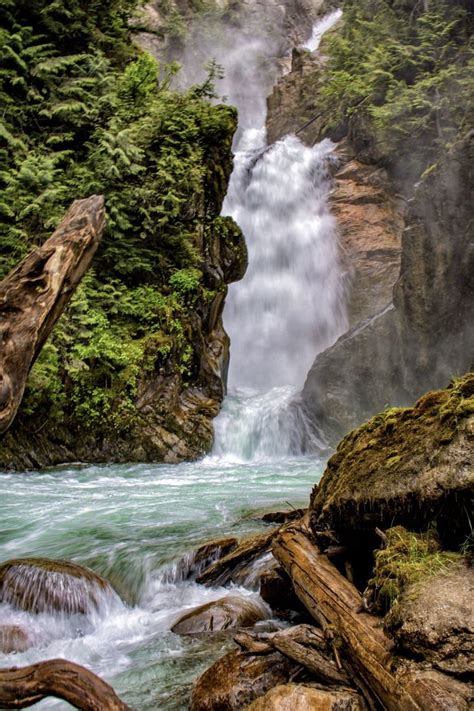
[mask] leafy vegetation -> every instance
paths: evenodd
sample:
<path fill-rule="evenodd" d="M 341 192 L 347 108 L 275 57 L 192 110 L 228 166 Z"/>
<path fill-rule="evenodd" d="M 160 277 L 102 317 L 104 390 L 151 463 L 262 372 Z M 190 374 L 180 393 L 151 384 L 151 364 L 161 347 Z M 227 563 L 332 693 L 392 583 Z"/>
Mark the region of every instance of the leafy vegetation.
<path fill-rule="evenodd" d="M 342 29 L 328 35 L 323 44 L 328 61 L 322 92 L 323 107 L 328 117 L 328 128 L 345 121 L 367 136 L 371 135 L 379 153 L 389 164 L 397 161 L 401 151 L 405 159 L 412 151 L 426 155 L 425 166 L 438 147 L 450 145 L 456 135 L 470 128 L 474 107 L 470 87 L 474 65 L 472 38 L 472 17 L 466 9 L 445 0 L 432 0 L 428 3 L 410 3 L 391 0 L 345 0 Z"/>
<path fill-rule="evenodd" d="M 199 299 L 206 303 L 214 296 L 203 275 L 203 242 L 226 234 L 222 218 L 216 218 L 230 168 L 230 149 L 236 118 L 232 108 L 211 105 L 213 71 L 206 82 L 181 95 L 170 90 L 170 81 L 177 67 L 161 67 L 150 55 L 139 50 L 130 40 L 128 22 L 140 3 L 135 0 L 0 0 L 0 101 L 3 107 L 0 122 L 0 275 L 6 274 L 32 247 L 47 238 L 73 199 L 104 193 L 108 217 L 107 231 L 91 272 L 87 275 L 32 371 L 19 420 L 42 413 L 56 419 L 68 417 L 89 427 L 99 422 L 115 428 L 125 428 L 132 416 L 139 375 L 159 368 L 171 358 L 184 379 L 192 376 L 194 355 L 190 323 Z"/>

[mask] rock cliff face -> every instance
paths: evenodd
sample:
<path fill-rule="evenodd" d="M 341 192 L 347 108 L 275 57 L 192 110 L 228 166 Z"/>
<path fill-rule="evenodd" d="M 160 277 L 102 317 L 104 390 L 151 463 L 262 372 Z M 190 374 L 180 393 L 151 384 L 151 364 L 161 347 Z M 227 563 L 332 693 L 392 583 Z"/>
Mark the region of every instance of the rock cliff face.
<path fill-rule="evenodd" d="M 197 303 L 192 321 L 186 325 L 198 360 L 191 380 L 185 378 L 173 352 L 152 372 L 144 372 L 139 382 L 134 414 L 126 430 L 88 428 L 73 420 L 58 426 L 57 422 L 48 420 L 34 427 L 19 416 L 13 426 L 3 437 L 0 444 L 0 467 L 8 469 L 23 469 L 40 468 L 66 462 L 89 461 L 99 462 L 150 461 L 176 462 L 199 457 L 211 448 L 213 439 L 213 419 L 219 411 L 224 394 L 229 348 L 229 339 L 222 325 L 222 314 L 228 282 L 242 278 L 246 268 L 246 249 L 242 234 L 230 218 L 225 218 L 228 223 L 225 239 L 203 229 L 200 246 L 207 288 L 217 293 L 210 303 Z M 218 215 L 223 197 L 222 193 L 207 197 L 215 201 Z M 227 176 L 230 170 L 229 156 L 222 156 L 221 166 L 227 165 Z"/>
<path fill-rule="evenodd" d="M 304 403 L 316 422 L 321 425 L 332 443 L 362 420 L 389 405 L 404 405 L 427 389 L 441 386 L 454 375 L 463 373 L 471 367 L 474 342 L 472 315 L 474 304 L 474 251 L 472 226 L 474 214 L 469 196 L 474 188 L 473 154 L 474 134 L 470 134 L 456 144 L 420 181 L 406 212 L 402 244 L 402 258 L 400 276 L 394 289 L 394 303 L 341 337 L 336 344 L 318 357 L 308 375 L 303 393 Z"/>
<path fill-rule="evenodd" d="M 472 192 L 472 134 L 464 137 L 423 174 L 414 186 L 412 173 L 400 183 L 400 164 L 388 174 L 383 148 L 376 145 L 373 133 L 360 116 L 327 132 L 325 126 L 338 124 L 320 112 L 318 101 L 325 65 L 325 58 L 299 49 L 293 52 L 291 71 L 280 79 L 269 98 L 267 126 L 270 140 L 276 140 L 288 132 L 295 132 L 309 144 L 326 137 L 336 142 L 339 159 L 331 195 L 332 210 L 339 223 L 341 248 L 347 273 L 349 330 L 330 348 L 318 356 L 307 378 L 303 393 L 304 408 L 333 446 L 345 432 L 388 405 L 405 405 L 426 390 L 445 385 L 453 375 L 464 373 L 472 364 L 473 344 L 472 308 L 474 304 L 472 227 L 474 214 L 469 196 Z"/>

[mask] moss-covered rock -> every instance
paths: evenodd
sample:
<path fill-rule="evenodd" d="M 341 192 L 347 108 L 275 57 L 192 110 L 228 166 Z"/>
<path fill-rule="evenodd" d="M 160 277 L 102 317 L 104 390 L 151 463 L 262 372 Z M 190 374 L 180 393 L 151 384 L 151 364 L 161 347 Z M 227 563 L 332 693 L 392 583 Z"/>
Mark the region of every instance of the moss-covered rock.
<path fill-rule="evenodd" d="M 313 491 L 311 505 L 311 525 L 314 531 L 327 528 L 335 530 L 341 540 L 351 540 L 360 532 L 373 532 L 376 526 L 385 529 L 395 525 L 402 525 L 413 531 L 425 531 L 430 525 L 436 527 L 441 540 L 451 545 L 460 545 L 470 533 L 474 498 L 473 440 L 474 432 L 474 373 L 455 380 L 447 389 L 427 393 L 412 407 L 390 409 L 374 417 L 345 437 L 329 461 L 321 482 Z"/>

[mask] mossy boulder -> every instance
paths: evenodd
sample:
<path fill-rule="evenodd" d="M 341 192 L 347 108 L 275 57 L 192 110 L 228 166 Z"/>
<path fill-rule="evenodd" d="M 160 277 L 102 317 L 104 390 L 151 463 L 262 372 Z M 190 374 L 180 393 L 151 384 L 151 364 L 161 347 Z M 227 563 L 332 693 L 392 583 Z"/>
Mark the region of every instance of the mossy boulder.
<path fill-rule="evenodd" d="M 448 546 L 460 546 L 470 534 L 474 497 L 473 443 L 474 439 L 474 374 L 470 373 L 452 382 L 447 389 L 426 393 L 413 407 L 388 409 L 345 436 L 329 461 L 320 484 L 313 490 L 310 511 L 311 528 L 316 532 L 326 529 L 335 531 L 340 541 L 351 543 L 357 533 L 401 525 L 413 531 L 427 530 L 429 526 L 436 526 L 440 540 Z"/>
<path fill-rule="evenodd" d="M 119 602 L 119 598 L 108 582 L 98 574 L 89 569 L 68 561 L 43 559 L 26 558 L 7 561 L 0 566 L 0 602 L 8 603 L 21 610 L 34 613 L 49 612 L 57 612 L 69 614 L 86 614 L 95 612 L 111 604 Z"/>

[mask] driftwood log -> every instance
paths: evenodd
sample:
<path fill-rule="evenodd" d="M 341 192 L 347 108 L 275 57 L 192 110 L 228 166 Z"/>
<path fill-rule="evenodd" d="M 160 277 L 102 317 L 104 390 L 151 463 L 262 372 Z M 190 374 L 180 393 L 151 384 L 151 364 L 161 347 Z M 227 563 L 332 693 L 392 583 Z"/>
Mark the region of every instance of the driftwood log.
<path fill-rule="evenodd" d="M 21 668 L 0 669 L 0 708 L 7 709 L 20 709 L 28 707 L 47 697 L 55 697 L 66 701 L 81 711 L 131 711 L 130 707 L 120 700 L 110 685 L 90 671 L 74 663 L 60 659 L 56 659 L 35 664 Z"/>
<path fill-rule="evenodd" d="M 0 284 L 0 433 L 5 432 L 12 423 L 22 399 L 28 374 L 42 347 L 88 267 L 99 244 L 105 224 L 104 198 L 100 196 L 93 196 L 87 199 L 75 201 L 54 233 L 42 246 L 36 248 L 13 269 Z"/>
<path fill-rule="evenodd" d="M 325 684 L 341 686 L 350 684 L 350 680 L 344 671 L 339 670 L 335 662 L 331 661 L 327 640 L 323 632 L 311 625 L 302 624 L 273 633 L 243 632 L 234 635 L 234 640 L 243 650 L 253 654 L 263 654 L 272 652 L 276 650 L 305 667 L 312 675 Z"/>
<path fill-rule="evenodd" d="M 361 597 L 357 590 L 318 549 L 308 538 L 304 524 L 283 529 L 274 539 L 273 552 L 292 580 L 296 593 L 314 619 L 331 634 L 335 634 L 344 660 L 370 704 L 376 701 L 384 709 L 392 711 L 439 711 L 469 709 L 468 703 L 460 690 L 445 675 L 400 665 L 397 672 L 397 660 L 392 653 L 392 641 L 382 630 L 380 619 L 361 611 Z"/>

